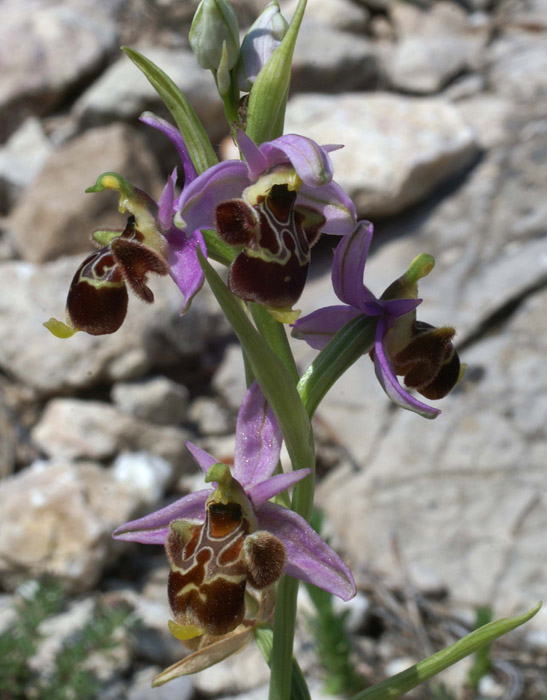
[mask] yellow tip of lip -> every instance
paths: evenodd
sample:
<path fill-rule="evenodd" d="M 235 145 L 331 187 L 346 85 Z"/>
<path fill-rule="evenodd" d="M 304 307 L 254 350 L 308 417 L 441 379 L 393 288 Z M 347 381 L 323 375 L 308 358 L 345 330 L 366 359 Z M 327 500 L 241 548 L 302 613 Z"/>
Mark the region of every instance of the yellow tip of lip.
<path fill-rule="evenodd" d="M 43 323 L 43 326 L 49 330 L 53 335 L 59 338 L 64 339 L 68 338 L 74 335 L 78 330 L 78 329 L 71 327 L 60 321 L 54 318 L 50 318 L 49 321 Z"/>
<path fill-rule="evenodd" d="M 200 628 L 194 625 L 181 625 L 171 620 L 168 620 L 168 626 L 171 633 L 175 638 L 181 641 L 188 640 L 200 636 L 205 632 Z"/>

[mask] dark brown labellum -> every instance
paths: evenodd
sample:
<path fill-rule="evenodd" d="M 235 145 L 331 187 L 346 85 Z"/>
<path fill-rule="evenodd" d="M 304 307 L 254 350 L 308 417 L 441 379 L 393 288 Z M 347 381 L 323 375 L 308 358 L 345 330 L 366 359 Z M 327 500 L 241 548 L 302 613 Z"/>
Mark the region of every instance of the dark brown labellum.
<path fill-rule="evenodd" d="M 128 303 L 128 296 L 123 277 L 108 247 L 101 250 L 88 256 L 77 271 L 72 281 L 67 298 L 67 314 L 73 327 L 93 335 L 100 335 L 113 333 L 119 329 L 125 319 Z"/>
<path fill-rule="evenodd" d="M 138 242 L 120 237 L 114 240 L 111 245 L 112 252 L 126 280 L 136 295 L 145 302 L 151 303 L 154 299 L 153 293 L 147 285 L 147 276 L 150 272 L 163 276 L 167 275 L 169 270 L 167 262 L 152 249 Z"/>

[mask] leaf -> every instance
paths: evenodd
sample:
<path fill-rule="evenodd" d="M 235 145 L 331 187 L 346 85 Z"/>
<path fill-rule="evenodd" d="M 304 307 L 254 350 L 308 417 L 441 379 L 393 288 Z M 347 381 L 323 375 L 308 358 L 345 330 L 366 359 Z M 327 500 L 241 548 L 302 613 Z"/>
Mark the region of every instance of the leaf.
<path fill-rule="evenodd" d="M 503 635 L 526 622 L 536 615 L 542 605 L 541 601 L 531 610 L 521 615 L 510 618 L 503 618 L 483 626 L 446 648 L 421 661 L 417 664 L 374 686 L 354 696 L 351 700 L 395 700 L 430 678 Z"/>
<path fill-rule="evenodd" d="M 195 111 L 187 99 L 168 75 L 155 64 L 137 51 L 128 47 L 122 47 L 123 51 L 143 73 L 162 99 L 173 117 L 185 142 L 198 174 L 219 162 L 210 141 L 202 124 Z"/>

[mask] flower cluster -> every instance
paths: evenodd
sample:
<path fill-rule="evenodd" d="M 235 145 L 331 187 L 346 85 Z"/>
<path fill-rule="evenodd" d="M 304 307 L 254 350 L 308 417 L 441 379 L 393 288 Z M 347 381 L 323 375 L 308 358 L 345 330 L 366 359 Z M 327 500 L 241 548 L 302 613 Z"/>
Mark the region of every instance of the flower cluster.
<path fill-rule="evenodd" d="M 412 390 L 433 401 L 449 394 L 464 372 L 453 344 L 453 327 L 435 328 L 417 319 L 418 281 L 434 269 L 433 257 L 421 254 L 378 298 L 364 284 L 365 265 L 372 239 L 372 223 L 359 219 L 354 203 L 335 181 L 330 153 L 342 146 L 319 144 L 303 135 L 281 134 L 296 27 L 306 3 L 300 0 L 289 30 L 276 1 L 272 0 L 239 45 L 238 23 L 228 0 L 201 0 L 189 39 L 200 65 L 212 71 L 242 159 L 218 163 L 201 124 L 182 96 L 159 70 L 134 51 L 140 66 L 158 89 L 182 131 L 148 112 L 140 119 L 170 139 L 181 160 L 179 190 L 177 168 L 170 174 L 158 202 L 116 173 L 103 173 L 87 192 L 117 191 L 120 212 L 129 214 L 124 229 L 94 231 L 92 241 L 101 248 L 90 254 L 78 268 L 68 292 L 65 323 L 52 318 L 44 325 L 55 335 L 65 339 L 80 330 L 96 336 L 116 332 L 126 317 L 129 287 L 143 302 L 153 302 L 148 275 L 170 276 L 183 295 L 182 314 L 186 313 L 206 277 L 246 351 L 249 374 L 256 378 L 244 397 L 238 417 L 233 468 L 188 442 L 187 446 L 211 487 L 185 496 L 169 506 L 119 527 L 114 533 L 115 539 L 165 546 L 170 566 L 168 593 L 173 619 L 168 624 L 173 635 L 195 652 L 158 676 L 157 683 L 204 668 L 240 648 L 259 624 L 269 619 L 273 610 L 274 586 L 284 574 L 313 584 L 348 601 L 356 592 L 355 582 L 348 567 L 308 524 L 312 498 L 294 510 L 271 501 L 290 488 L 313 495 L 314 454 L 310 418 L 313 411 L 295 388 L 294 360 L 288 360 L 284 324 L 292 324 L 292 337 L 304 340 L 335 365 L 320 397 L 350 365 L 328 353 L 346 328 L 364 318 L 370 331 L 353 358 L 369 353 L 381 386 L 395 404 L 431 419 L 441 412 L 417 399 Z M 333 290 L 341 302 L 302 317 L 296 308 L 307 279 L 312 249 L 322 233 L 339 236 L 332 269 Z M 249 117 L 255 140 L 236 117 L 240 90 L 248 91 Z M 228 266 L 226 285 L 218 278 L 206 259 L 214 257 Z M 294 469 L 284 474 L 279 462 L 284 437 Z M 253 326 L 245 312 L 259 304 L 262 321 Z M 321 372 L 304 374 L 320 385 Z M 284 387 L 288 397 L 279 397 L 279 387 Z"/>

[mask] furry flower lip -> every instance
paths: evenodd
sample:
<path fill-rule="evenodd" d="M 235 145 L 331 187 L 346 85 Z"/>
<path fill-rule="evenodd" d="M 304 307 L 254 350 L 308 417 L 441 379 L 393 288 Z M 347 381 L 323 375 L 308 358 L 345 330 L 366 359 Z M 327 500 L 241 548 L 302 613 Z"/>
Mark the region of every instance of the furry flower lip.
<path fill-rule="evenodd" d="M 302 339 L 316 349 L 322 349 L 343 326 L 361 315 L 378 317 L 374 342 L 370 350 L 378 380 L 389 398 L 397 405 L 431 419 L 439 415 L 440 411 L 418 400 L 399 384 L 397 375 L 404 376 L 405 385 L 429 399 L 440 399 L 447 395 L 462 377 L 464 370 L 452 342 L 456 330 L 449 326 L 438 328 L 416 320 L 416 309 L 422 300 L 418 298 L 418 280 L 427 275 L 434 268 L 434 260 L 431 255 L 421 254 L 413 261 L 406 272 L 389 286 L 379 299 L 363 283 L 364 269 L 374 229 L 370 222 L 360 221 L 352 233 L 343 237 L 335 251 L 332 278 L 335 293 L 344 304 L 322 308 L 296 321 L 292 333 L 294 337 Z"/>
<path fill-rule="evenodd" d="M 168 588 L 171 606 L 175 620 L 169 625 L 176 638 L 188 639 L 205 634 L 219 635 L 228 633 L 240 624 L 245 614 L 245 592 L 247 586 L 260 590 L 272 584 L 284 573 L 316 585 L 346 600 L 355 595 L 355 583 L 349 568 L 300 515 L 269 500 L 308 476 L 311 470 L 305 469 L 273 475 L 278 463 L 282 440 L 279 424 L 255 382 L 247 391 L 238 416 L 233 470 L 191 443 L 186 445 L 205 474 L 205 481 L 217 486 L 190 494 L 168 506 L 137 520 L 122 525 L 113 533 L 114 539 L 165 545 L 171 566 Z"/>

